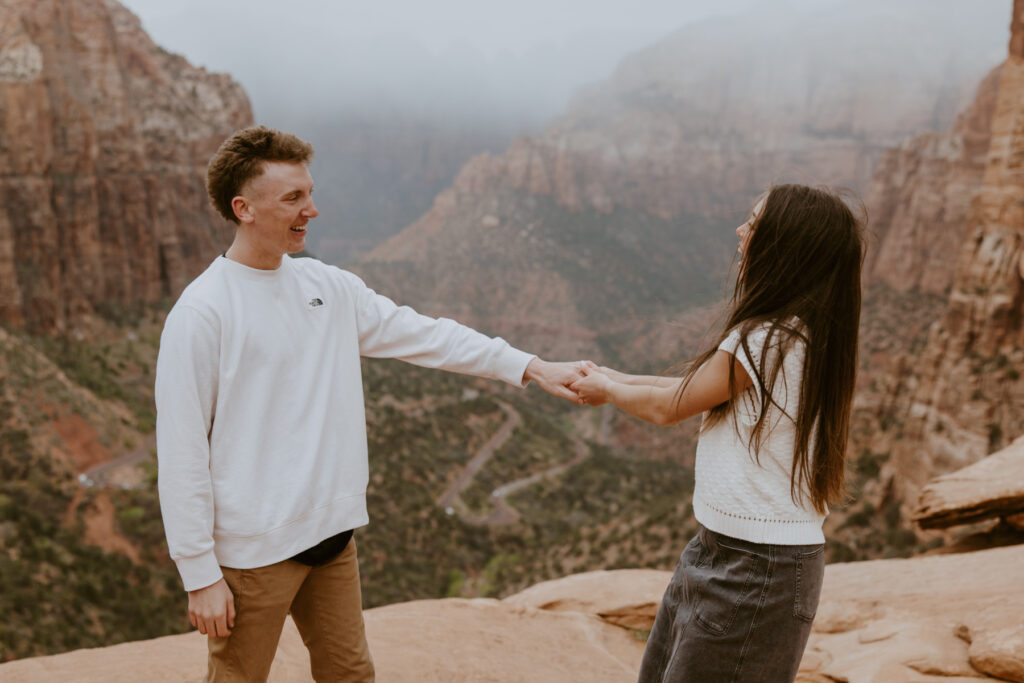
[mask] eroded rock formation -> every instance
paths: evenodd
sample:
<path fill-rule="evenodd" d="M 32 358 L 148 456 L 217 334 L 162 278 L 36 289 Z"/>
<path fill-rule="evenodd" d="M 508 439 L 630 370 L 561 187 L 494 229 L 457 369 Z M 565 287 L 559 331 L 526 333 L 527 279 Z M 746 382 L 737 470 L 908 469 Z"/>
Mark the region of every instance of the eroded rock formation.
<path fill-rule="evenodd" d="M 952 282 L 958 255 L 966 234 L 970 207 L 981 186 L 987 160 L 1001 69 L 996 67 L 982 82 L 973 103 L 959 115 L 950 131 L 943 133 L 924 133 L 883 154 L 865 197 L 874 239 L 867 267 L 867 281 L 883 283 L 899 291 L 916 290 L 924 293 L 946 295 Z"/>
<path fill-rule="evenodd" d="M 885 423 L 872 448 L 892 454 L 882 473 L 892 478 L 895 495 L 907 505 L 915 501 L 922 486 L 935 475 L 959 469 L 1000 448 L 1024 431 L 1024 419 L 1018 407 L 1024 403 L 1024 381 L 1020 380 L 1024 362 L 1024 184 L 1024 0 L 1014 0 L 1010 53 L 999 74 L 984 171 L 978 190 L 973 192 L 954 181 L 945 192 L 973 194 L 944 315 L 933 327 L 923 350 L 897 358 L 889 369 L 887 383 L 881 392 L 891 394 L 878 409 Z M 952 174 L 952 181 L 965 175 Z"/>
<path fill-rule="evenodd" d="M 923 528 L 944 528 L 999 517 L 1011 517 L 1024 513 L 1024 438 L 1019 438 L 1010 446 L 967 467 L 941 476 L 926 485 L 914 513 L 914 521 Z"/>
<path fill-rule="evenodd" d="M 241 87 L 226 75 L 208 73 L 157 47 L 143 31 L 138 18 L 114 0 L 0 0 L 0 322 L 43 332 L 64 330 L 100 309 L 161 300 L 176 295 L 231 238 L 228 225 L 209 208 L 204 185 L 206 162 L 225 136 L 252 121 L 249 102 Z"/>
<path fill-rule="evenodd" d="M 583 92 L 542 135 L 518 140 L 501 155 L 481 155 L 465 165 L 452 185 L 417 222 L 367 255 L 355 268 L 385 292 L 424 311 L 451 316 L 546 354 L 570 355 L 604 353 L 636 361 L 622 339 L 650 332 L 652 322 L 678 318 L 684 311 L 720 298 L 735 243 L 731 228 L 767 184 L 790 180 L 864 188 L 881 153 L 910 135 L 948 125 L 990 65 L 956 46 L 938 46 L 926 26 L 938 16 L 924 4 L 914 20 L 885 12 L 885 30 L 880 34 L 871 10 L 803 16 L 784 26 L 772 10 L 687 27 L 624 60 L 611 78 Z M 679 347 L 645 348 L 643 362 L 660 362 Z M 875 45 L 866 53 L 857 42 L 860 29 L 871 22 Z M 905 59 L 906 54 L 933 55 L 925 59 Z"/>

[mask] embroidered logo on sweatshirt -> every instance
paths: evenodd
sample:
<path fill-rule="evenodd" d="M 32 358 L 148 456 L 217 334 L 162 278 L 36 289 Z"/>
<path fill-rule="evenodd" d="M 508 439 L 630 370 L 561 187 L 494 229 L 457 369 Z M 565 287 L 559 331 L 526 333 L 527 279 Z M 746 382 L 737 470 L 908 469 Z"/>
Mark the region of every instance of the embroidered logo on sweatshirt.
<path fill-rule="evenodd" d="M 318 297 L 314 297 L 307 301 L 307 307 L 312 310 L 321 307 L 325 305 L 322 299 Z"/>

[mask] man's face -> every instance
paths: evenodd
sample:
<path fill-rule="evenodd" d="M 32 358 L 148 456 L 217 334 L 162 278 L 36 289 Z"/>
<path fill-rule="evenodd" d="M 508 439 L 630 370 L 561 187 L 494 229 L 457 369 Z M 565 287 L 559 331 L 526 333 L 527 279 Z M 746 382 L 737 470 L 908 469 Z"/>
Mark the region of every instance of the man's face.
<path fill-rule="evenodd" d="M 262 174 L 245 185 L 240 196 L 245 199 L 245 207 L 240 218 L 251 248 L 263 258 L 270 260 L 301 251 L 304 247 L 308 221 L 319 215 L 312 198 L 313 181 L 307 167 L 300 163 L 278 162 L 264 162 Z"/>

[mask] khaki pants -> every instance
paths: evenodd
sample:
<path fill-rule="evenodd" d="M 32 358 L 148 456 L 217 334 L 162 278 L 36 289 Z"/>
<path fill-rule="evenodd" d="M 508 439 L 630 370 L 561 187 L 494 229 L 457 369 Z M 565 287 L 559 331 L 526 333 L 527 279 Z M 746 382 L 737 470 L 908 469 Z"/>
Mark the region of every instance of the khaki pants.
<path fill-rule="evenodd" d="M 362 615 L 360 584 L 354 537 L 341 554 L 326 565 L 312 567 L 290 560 L 254 569 L 221 568 L 233 594 L 236 612 L 235 624 L 230 636 L 222 638 L 210 637 L 207 682 L 212 683 L 265 681 L 269 673 L 286 616 L 290 612 L 310 654 L 312 675 L 318 683 L 329 682 L 361 683 L 374 681 L 374 669 L 366 640 Z"/>

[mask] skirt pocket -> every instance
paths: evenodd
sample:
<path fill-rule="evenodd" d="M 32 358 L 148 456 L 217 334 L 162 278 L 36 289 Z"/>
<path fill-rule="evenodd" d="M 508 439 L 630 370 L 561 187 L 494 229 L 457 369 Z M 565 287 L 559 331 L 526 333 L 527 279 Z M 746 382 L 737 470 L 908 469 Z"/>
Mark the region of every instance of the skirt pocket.
<path fill-rule="evenodd" d="M 695 619 L 699 626 L 712 635 L 723 636 L 729 632 L 742 608 L 753 609 L 767 570 L 767 561 L 756 554 L 743 550 L 728 547 L 719 543 L 710 555 L 710 564 L 700 569 L 703 575 L 700 600 L 695 608 Z"/>
<path fill-rule="evenodd" d="M 795 569 L 794 616 L 808 622 L 812 622 L 815 617 L 823 582 L 824 572 L 824 545 L 812 551 L 797 553 L 795 557 Z"/>

